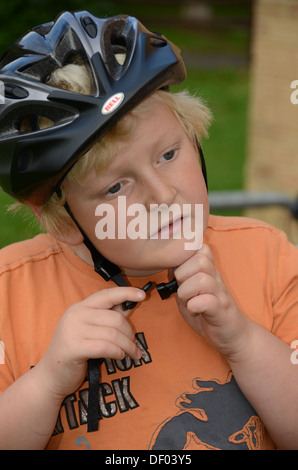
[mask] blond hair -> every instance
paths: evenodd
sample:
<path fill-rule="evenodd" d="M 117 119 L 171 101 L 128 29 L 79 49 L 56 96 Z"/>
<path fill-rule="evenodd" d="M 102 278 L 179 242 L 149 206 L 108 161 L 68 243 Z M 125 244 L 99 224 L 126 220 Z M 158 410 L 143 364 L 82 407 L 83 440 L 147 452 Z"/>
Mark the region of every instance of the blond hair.
<path fill-rule="evenodd" d="M 68 173 L 61 186 L 61 194 L 54 193 L 50 199 L 41 207 L 41 223 L 46 230 L 54 236 L 58 236 L 68 231 L 73 225 L 73 221 L 64 207 L 66 199 L 65 183 L 72 182 L 79 184 L 89 172 L 94 171 L 98 174 L 108 166 L 115 153 L 115 140 L 129 138 L 133 131 L 135 121 L 139 114 L 146 109 L 146 99 L 97 140 L 89 151 L 83 155 Z M 157 91 L 152 95 L 155 99 L 164 104 L 172 111 L 195 146 L 202 136 L 208 136 L 207 130 L 211 120 L 211 113 L 200 98 L 191 95 L 186 91 L 175 93 L 171 93 L 164 91 Z M 83 65 L 77 64 L 70 64 L 55 71 L 48 79 L 49 84 L 72 91 L 85 94 L 91 94 L 92 86 L 89 73 Z M 127 116 L 131 117 L 134 119 L 127 119 Z"/>

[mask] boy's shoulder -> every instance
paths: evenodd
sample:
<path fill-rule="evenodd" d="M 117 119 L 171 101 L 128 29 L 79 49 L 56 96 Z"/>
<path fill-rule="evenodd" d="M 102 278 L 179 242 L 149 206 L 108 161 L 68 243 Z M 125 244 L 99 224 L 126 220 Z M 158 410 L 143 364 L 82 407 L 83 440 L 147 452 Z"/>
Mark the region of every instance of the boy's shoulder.
<path fill-rule="evenodd" d="M 208 223 L 208 229 L 215 231 L 221 232 L 238 231 L 238 230 L 242 231 L 250 230 L 263 231 L 273 233 L 279 235 L 282 233 L 279 229 L 260 220 L 246 217 L 222 216 L 210 215 Z"/>
<path fill-rule="evenodd" d="M 271 243 L 276 244 L 282 243 L 289 244 L 287 236 L 284 232 L 277 228 L 260 220 L 246 217 L 222 216 L 218 216 L 210 215 L 207 230 L 207 238 L 220 238 L 222 242 L 224 233 L 233 243 L 246 243 L 254 245 L 256 242 L 258 245 Z"/>
<path fill-rule="evenodd" d="M 36 237 L 9 245 L 0 250 L 0 274 L 7 271 L 11 271 L 20 267 L 27 263 L 46 259 L 50 256 L 58 253 L 62 251 L 62 247 L 56 239 L 47 234 L 38 234 Z"/>

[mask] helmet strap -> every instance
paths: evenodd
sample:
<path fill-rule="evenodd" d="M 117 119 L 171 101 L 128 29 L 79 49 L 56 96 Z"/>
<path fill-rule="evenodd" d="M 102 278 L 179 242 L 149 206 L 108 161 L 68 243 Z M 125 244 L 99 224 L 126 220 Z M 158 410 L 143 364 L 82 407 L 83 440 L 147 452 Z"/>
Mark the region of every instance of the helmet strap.
<path fill-rule="evenodd" d="M 207 170 L 204 156 L 203 151 L 200 144 L 198 139 L 197 136 L 195 138 L 197 147 L 199 152 L 200 159 L 202 172 L 204 179 L 207 191 L 208 193 L 208 185 L 207 174 Z"/>

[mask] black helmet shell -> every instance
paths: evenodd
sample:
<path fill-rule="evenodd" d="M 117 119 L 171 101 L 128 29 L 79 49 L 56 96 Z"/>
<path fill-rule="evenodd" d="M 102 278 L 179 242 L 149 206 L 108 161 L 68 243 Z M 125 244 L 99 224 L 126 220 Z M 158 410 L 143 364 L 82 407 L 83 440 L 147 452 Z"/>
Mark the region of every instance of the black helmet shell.
<path fill-rule="evenodd" d="M 103 19 L 95 17 L 86 11 L 72 13 L 64 12 L 55 21 L 35 28 L 13 44 L 0 61 L 0 78 L 5 90 L 4 103 L 0 105 L 0 185 L 4 191 L 22 202 L 41 205 L 50 197 L 65 174 L 98 137 L 136 105 L 155 90 L 182 82 L 186 76 L 185 68 L 178 48 L 161 35 L 149 31 L 135 18 L 123 15 Z M 85 95 L 54 87 L 46 83 L 47 77 L 55 70 L 75 61 L 79 57 L 87 67 L 93 80 L 92 95 Z M 38 129 L 37 116 L 47 117 L 53 124 L 50 128 Z M 21 124 L 26 118 L 31 124 L 29 133 L 22 131 Z M 120 52 L 125 52 L 125 60 L 121 65 L 115 56 Z"/>

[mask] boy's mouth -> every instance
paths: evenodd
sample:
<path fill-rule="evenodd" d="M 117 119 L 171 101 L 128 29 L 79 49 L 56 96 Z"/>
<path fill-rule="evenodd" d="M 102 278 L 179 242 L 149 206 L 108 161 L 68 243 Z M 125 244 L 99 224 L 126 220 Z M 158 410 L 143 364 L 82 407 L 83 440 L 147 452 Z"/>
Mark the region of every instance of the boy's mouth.
<path fill-rule="evenodd" d="M 159 228 L 157 232 L 150 234 L 150 238 L 164 239 L 168 239 L 174 237 L 172 236 L 177 236 L 177 238 L 182 238 L 183 234 L 183 223 L 184 217 L 183 215 L 171 220 L 170 220 Z"/>

